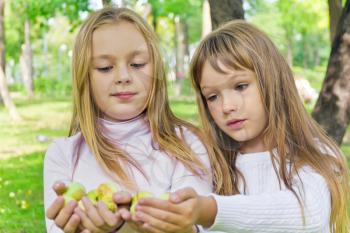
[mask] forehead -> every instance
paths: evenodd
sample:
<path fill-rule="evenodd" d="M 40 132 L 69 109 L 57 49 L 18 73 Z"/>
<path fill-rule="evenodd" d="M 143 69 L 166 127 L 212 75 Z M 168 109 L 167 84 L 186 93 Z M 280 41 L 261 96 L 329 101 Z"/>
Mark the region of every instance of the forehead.
<path fill-rule="evenodd" d="M 232 67 L 229 67 L 223 63 L 219 58 L 214 64 L 216 65 L 213 65 L 208 59 L 204 62 L 202 71 L 201 75 L 200 84 L 201 87 L 206 86 L 214 86 L 220 83 L 224 83 L 225 82 L 232 77 L 242 75 L 246 75 L 251 73 L 249 70 L 245 69 L 236 69 Z"/>
<path fill-rule="evenodd" d="M 122 21 L 117 23 L 111 23 L 103 25 L 99 27 L 93 32 L 92 39 L 92 53 L 93 57 L 97 57 L 102 55 L 111 54 L 121 56 L 128 55 L 133 52 L 148 53 L 148 47 L 145 39 L 143 35 L 134 24 L 126 21 Z"/>

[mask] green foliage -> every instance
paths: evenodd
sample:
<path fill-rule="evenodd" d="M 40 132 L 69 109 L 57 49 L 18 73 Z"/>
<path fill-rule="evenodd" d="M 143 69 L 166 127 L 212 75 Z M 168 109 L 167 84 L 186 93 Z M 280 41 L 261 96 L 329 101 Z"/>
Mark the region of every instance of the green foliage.
<path fill-rule="evenodd" d="M 35 91 L 36 93 L 41 95 L 54 97 L 55 96 L 71 96 L 72 90 L 71 81 L 66 79 L 61 80 L 55 79 L 50 79 L 43 77 L 39 77 L 34 80 Z"/>
<path fill-rule="evenodd" d="M 187 24 L 188 28 L 189 43 L 196 42 L 200 38 L 201 32 L 201 25 L 202 19 L 201 15 L 202 11 L 202 1 L 198 0 L 190 0 L 186 1 L 180 0 L 171 0 L 163 1 L 149 0 L 148 2 L 151 4 L 153 17 L 159 18 L 160 17 L 164 18 L 169 18 L 173 20 L 177 16 Z"/>
<path fill-rule="evenodd" d="M 309 0 L 309 1 L 292 0 L 288 1 L 280 0 L 273 1 L 261 0 L 248 0 L 248 6 L 246 10 L 247 20 L 252 22 L 268 34 L 283 53 L 287 56 L 288 48 L 291 48 L 293 53 L 293 64 L 307 68 L 312 68 L 316 66 L 326 66 L 330 51 L 329 26 L 328 6 L 326 1 Z"/>
<path fill-rule="evenodd" d="M 15 1 L 10 1 L 5 7 L 5 36 L 7 55 L 6 53 L 7 59 L 13 59 L 17 61 L 21 52 L 21 46 L 24 40 L 24 23 L 26 19 L 29 19 L 31 26 L 31 36 L 32 40 L 40 40 L 42 37 L 44 32 L 48 30 L 50 19 L 58 15 L 63 15 L 68 18 L 71 24 L 70 29 L 72 30 L 80 24 L 81 20 L 80 14 L 83 12 L 89 11 L 89 0 L 39 0 L 17 0 Z"/>

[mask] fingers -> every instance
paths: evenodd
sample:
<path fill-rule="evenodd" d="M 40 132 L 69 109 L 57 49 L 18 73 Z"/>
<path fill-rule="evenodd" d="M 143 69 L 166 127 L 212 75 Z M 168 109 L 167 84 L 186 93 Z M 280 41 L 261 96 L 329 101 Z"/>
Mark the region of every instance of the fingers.
<path fill-rule="evenodd" d="M 188 199 L 197 197 L 198 195 L 194 189 L 192 188 L 182 188 L 184 189 L 180 189 L 173 193 L 171 193 L 170 198 L 169 200 L 174 203 L 179 203 L 188 200 Z"/>
<path fill-rule="evenodd" d="M 126 205 L 130 204 L 130 203 L 132 199 L 132 197 L 130 193 L 123 191 L 119 192 L 118 192 L 113 195 L 113 199 L 114 201 L 117 205 L 121 205 L 125 204 Z"/>
<path fill-rule="evenodd" d="M 143 198 L 141 199 L 140 199 L 137 206 L 147 206 L 167 211 L 176 213 L 181 214 L 181 210 L 175 205 L 172 203 L 168 201 L 162 200 L 155 198 Z"/>
<path fill-rule="evenodd" d="M 54 183 L 53 188 L 57 195 L 61 195 L 67 190 L 67 186 L 62 182 L 59 181 Z"/>
<path fill-rule="evenodd" d="M 78 227 L 80 223 L 80 217 L 78 215 L 74 214 L 70 217 L 70 218 L 66 225 L 65 225 L 64 229 L 63 229 L 65 233 L 75 233 L 78 229 Z"/>
<path fill-rule="evenodd" d="M 119 212 L 113 213 L 110 211 L 109 211 L 107 207 L 103 202 L 99 201 L 96 207 L 98 212 L 106 224 L 110 227 L 116 227 L 121 225 L 123 221 Z"/>
<path fill-rule="evenodd" d="M 127 221 L 131 221 L 131 214 L 128 210 L 123 208 L 124 209 L 119 209 L 118 212 L 123 220 Z"/>
<path fill-rule="evenodd" d="M 161 220 L 163 219 L 158 219 L 150 215 L 146 214 L 143 212 L 138 211 L 135 215 L 135 219 L 141 222 L 144 222 L 143 228 L 145 228 L 149 230 L 153 229 L 157 231 L 154 232 L 176 232 L 178 229 L 179 231 L 178 226 L 168 222 Z"/>
<path fill-rule="evenodd" d="M 58 215 L 54 217 L 54 221 L 56 225 L 62 229 L 63 229 L 74 212 L 75 207 L 76 209 L 77 203 L 76 201 L 70 201 L 68 204 L 59 211 Z"/>
<path fill-rule="evenodd" d="M 53 219 L 57 216 L 59 212 L 64 206 L 64 198 L 59 196 L 60 197 L 57 197 L 51 205 L 46 211 L 46 215 L 49 219 Z"/>
<path fill-rule="evenodd" d="M 88 229 L 93 232 L 99 232 L 99 230 L 89 218 L 85 213 L 86 212 L 82 211 L 78 206 L 77 209 L 76 207 L 74 211 L 78 216 L 79 214 L 79 216 L 81 220 L 81 224 L 82 224 L 84 228 Z"/>
<path fill-rule="evenodd" d="M 93 204 L 88 198 L 84 197 L 80 200 L 82 201 L 85 208 L 85 212 L 86 216 L 90 219 L 93 224 L 98 227 L 104 225 L 104 221 L 102 217 L 101 217 L 99 213 Z"/>
<path fill-rule="evenodd" d="M 160 210 L 160 209 L 147 206 L 137 206 L 136 210 L 136 218 L 140 219 L 143 222 L 147 222 L 147 218 L 143 218 L 148 215 L 154 217 L 152 218 L 158 219 L 163 222 L 172 223 L 170 224 L 178 225 L 182 224 L 184 222 L 183 217 L 182 215 L 175 214 L 171 212 Z"/>

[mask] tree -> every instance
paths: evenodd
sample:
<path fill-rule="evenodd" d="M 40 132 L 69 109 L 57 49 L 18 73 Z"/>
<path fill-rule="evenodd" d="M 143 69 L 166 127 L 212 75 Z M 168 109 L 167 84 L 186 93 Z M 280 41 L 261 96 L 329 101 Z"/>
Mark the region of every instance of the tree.
<path fill-rule="evenodd" d="M 337 27 L 336 35 L 332 44 L 332 48 L 329 60 L 325 79 L 318 99 L 312 114 L 314 118 L 327 132 L 330 136 L 334 138 L 339 145 L 342 143 L 343 136 L 345 135 L 346 129 L 350 119 L 350 41 L 350 0 L 347 0 Z"/>
<path fill-rule="evenodd" d="M 8 110 L 10 114 L 11 119 L 15 120 L 17 121 L 21 119 L 11 98 L 8 89 L 7 82 L 4 70 L 5 58 L 4 54 L 5 50 L 5 40 L 4 33 L 5 35 L 4 24 L 4 10 L 5 0 L 0 0 L 0 55 L 1 53 L 0 60 L 0 90 L 1 96 L 4 102 L 5 106 Z"/>
<path fill-rule="evenodd" d="M 211 17 L 212 25 L 213 30 L 223 23 L 229 21 L 233 19 L 244 19 L 243 1 L 241 0 L 209 0 Z"/>
<path fill-rule="evenodd" d="M 16 60 L 19 55 L 23 83 L 30 99 L 34 95 L 33 66 L 33 55 L 31 41 L 31 36 L 35 39 L 41 39 L 45 33 L 48 27 L 48 19 L 54 17 L 58 14 L 63 14 L 69 19 L 72 24 L 72 28 L 76 27 L 80 22 L 79 14 L 84 11 L 88 11 L 89 0 L 65 0 L 64 2 L 60 0 L 43 1 L 31 0 L 18 0 L 10 2 L 10 13 L 9 17 L 11 22 L 10 29 L 15 30 L 17 34 L 20 34 L 20 39 L 14 42 L 10 41 L 9 46 L 11 50 L 12 54 L 11 54 Z"/>
<path fill-rule="evenodd" d="M 342 0 L 328 0 L 329 11 L 330 27 L 330 35 L 331 43 L 334 39 L 337 27 L 338 22 L 342 12 Z"/>

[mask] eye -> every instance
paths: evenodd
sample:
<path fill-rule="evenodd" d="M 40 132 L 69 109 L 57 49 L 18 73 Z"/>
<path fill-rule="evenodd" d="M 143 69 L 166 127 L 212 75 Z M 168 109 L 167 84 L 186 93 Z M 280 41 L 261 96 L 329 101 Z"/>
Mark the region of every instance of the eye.
<path fill-rule="evenodd" d="M 106 73 L 113 69 L 113 66 L 105 66 L 107 67 L 102 67 L 96 68 L 99 72 L 104 73 Z"/>
<path fill-rule="evenodd" d="M 241 91 L 245 90 L 248 86 L 248 84 L 244 83 L 240 84 L 239 84 L 235 86 L 235 90 L 240 91 Z"/>
<path fill-rule="evenodd" d="M 217 99 L 217 95 L 211 95 L 207 97 L 206 98 L 207 102 L 212 102 L 216 100 Z"/>
<path fill-rule="evenodd" d="M 131 63 L 130 66 L 137 69 L 140 68 L 144 67 L 146 64 L 147 63 Z"/>

